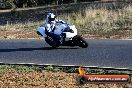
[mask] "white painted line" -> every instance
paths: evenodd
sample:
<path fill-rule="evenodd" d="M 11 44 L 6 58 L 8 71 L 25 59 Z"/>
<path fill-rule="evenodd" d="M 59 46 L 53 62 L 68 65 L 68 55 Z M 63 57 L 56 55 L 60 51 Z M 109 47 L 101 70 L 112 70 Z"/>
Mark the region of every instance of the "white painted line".
<path fill-rule="evenodd" d="M 57 66 L 70 66 L 74 67 L 75 66 L 80 66 L 78 65 L 63 65 L 49 64 L 43 64 L 29 63 L 8 63 L 0 62 L 0 64 L 7 64 L 11 65 L 11 64 L 24 65 L 41 65 L 48 66 L 52 65 Z M 117 70 L 115 69 L 124 70 L 132 70 L 132 67 L 131 69 L 129 68 L 120 68 L 110 67 L 106 67 L 92 66 L 81 66 L 84 67 L 91 68 L 89 67 L 93 68 L 97 68 L 104 69 L 102 68 L 106 69 L 111 68 L 109 69 L 114 69 Z"/>
<path fill-rule="evenodd" d="M 56 65 L 54 64 L 43 64 L 46 65 Z"/>
<path fill-rule="evenodd" d="M 81 66 L 84 67 L 100 67 L 98 66 Z"/>
<path fill-rule="evenodd" d="M 100 67 L 103 68 L 112 68 L 113 69 L 115 67 Z"/>
<path fill-rule="evenodd" d="M 131 69 L 129 68 L 114 68 L 117 69 L 123 69 L 121 70 L 125 69 L 123 70 Z"/>
<path fill-rule="evenodd" d="M 79 66 L 77 65 L 57 65 L 60 66 Z"/>
<path fill-rule="evenodd" d="M 116 39 L 119 40 L 132 40 L 132 39 Z"/>

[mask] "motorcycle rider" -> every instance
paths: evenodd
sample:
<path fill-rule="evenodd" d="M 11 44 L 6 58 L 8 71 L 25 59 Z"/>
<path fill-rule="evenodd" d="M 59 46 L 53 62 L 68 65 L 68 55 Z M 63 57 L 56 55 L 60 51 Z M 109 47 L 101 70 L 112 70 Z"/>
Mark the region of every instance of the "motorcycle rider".
<path fill-rule="evenodd" d="M 60 44 L 62 44 L 64 39 L 63 39 L 62 35 L 58 35 L 54 34 L 54 31 L 56 28 L 55 24 L 57 23 L 61 23 L 62 24 L 67 23 L 61 20 L 56 20 L 56 16 L 52 13 L 48 13 L 46 19 L 45 26 L 46 32 L 45 30 L 46 35 L 50 36 L 51 37 L 57 41 L 59 40 Z"/>

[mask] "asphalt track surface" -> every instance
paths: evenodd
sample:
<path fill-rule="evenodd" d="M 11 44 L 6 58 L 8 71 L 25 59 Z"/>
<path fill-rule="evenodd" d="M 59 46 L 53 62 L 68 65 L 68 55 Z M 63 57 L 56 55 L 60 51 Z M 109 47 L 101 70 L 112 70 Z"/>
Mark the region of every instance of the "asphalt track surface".
<path fill-rule="evenodd" d="M 26 63 L 45 64 L 66 65 L 75 65 L 92 66 L 107 67 L 126 68 L 132 68 L 132 40 L 112 40 L 108 39 L 91 40 L 87 40 L 89 46 L 88 48 L 70 47 L 62 46 L 56 49 L 52 49 L 43 39 L 19 39 L 21 40 L 15 39 L 11 39 L 13 40 L 0 40 L 0 62 L 9 63 Z"/>

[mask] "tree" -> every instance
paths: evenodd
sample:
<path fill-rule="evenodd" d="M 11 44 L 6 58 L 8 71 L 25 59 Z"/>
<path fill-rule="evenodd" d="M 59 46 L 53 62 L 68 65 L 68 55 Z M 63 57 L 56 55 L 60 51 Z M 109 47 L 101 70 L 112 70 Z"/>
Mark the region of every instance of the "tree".
<path fill-rule="evenodd" d="M 27 7 L 37 6 L 37 1 L 35 0 L 14 0 L 14 5 L 15 3 L 16 7 L 20 8 L 24 7 L 24 5 Z"/>

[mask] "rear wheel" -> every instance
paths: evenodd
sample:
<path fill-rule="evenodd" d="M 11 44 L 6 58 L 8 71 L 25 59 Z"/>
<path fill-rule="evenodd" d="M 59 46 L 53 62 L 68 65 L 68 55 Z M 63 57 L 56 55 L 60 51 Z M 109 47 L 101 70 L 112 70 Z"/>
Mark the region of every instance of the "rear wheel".
<path fill-rule="evenodd" d="M 80 46 L 78 47 L 87 48 L 88 46 L 88 44 L 85 40 L 85 39 L 78 35 L 73 38 L 76 45 Z"/>
<path fill-rule="evenodd" d="M 58 42 L 53 39 L 53 38 L 48 36 L 48 37 L 45 38 L 45 40 L 48 44 L 54 48 L 59 47 L 60 43 L 59 45 L 59 40 Z"/>

